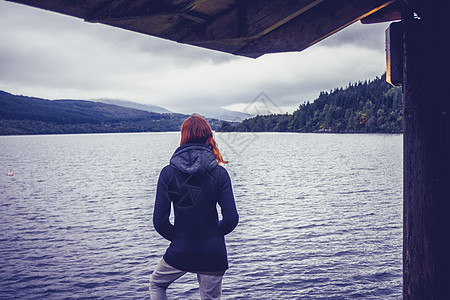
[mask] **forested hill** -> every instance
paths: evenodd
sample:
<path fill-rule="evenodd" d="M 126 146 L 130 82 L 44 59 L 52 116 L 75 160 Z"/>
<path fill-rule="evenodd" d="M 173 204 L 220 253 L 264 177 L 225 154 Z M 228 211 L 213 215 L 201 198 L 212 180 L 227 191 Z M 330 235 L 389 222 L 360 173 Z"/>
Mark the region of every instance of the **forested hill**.
<path fill-rule="evenodd" d="M 344 88 L 338 88 L 329 92 L 321 92 L 318 98 L 311 103 L 309 102 L 300 105 L 298 109 L 292 114 L 257 116 L 237 124 L 223 122 L 218 131 L 242 131 L 257 132 L 261 131 L 298 132 L 352 132 L 393 133 L 402 131 L 402 121 L 403 113 L 401 88 L 392 86 L 386 82 L 384 75 L 371 81 L 367 81 L 350 84 Z"/>
<path fill-rule="evenodd" d="M 39 134 L 91 133 L 126 132 L 169 131 L 178 131 L 182 123 L 187 116 L 182 114 L 166 113 L 162 114 L 125 107 L 90 101 L 78 100 L 51 100 L 13 95 L 6 92 L 0 91 L 0 135 Z M 213 129 L 217 126 L 219 120 L 208 119 Z"/>

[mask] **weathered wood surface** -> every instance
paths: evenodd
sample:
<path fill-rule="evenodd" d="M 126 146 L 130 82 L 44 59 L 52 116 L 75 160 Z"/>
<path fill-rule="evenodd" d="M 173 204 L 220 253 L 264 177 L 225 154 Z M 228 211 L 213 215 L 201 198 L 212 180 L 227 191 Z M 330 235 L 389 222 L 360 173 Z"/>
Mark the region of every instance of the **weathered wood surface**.
<path fill-rule="evenodd" d="M 401 20 L 401 1 L 397 1 L 391 5 L 387 6 L 387 7 L 376 12 L 366 17 L 361 20 L 361 23 L 366 24 L 378 23 L 392 21 L 397 20 Z"/>
<path fill-rule="evenodd" d="M 442 19 L 425 17 L 420 20 L 412 20 L 412 15 L 404 21 L 405 25 L 404 44 L 404 80 L 403 84 L 404 98 L 404 248 L 403 256 L 404 270 L 403 299 L 448 299 L 450 292 L 450 122 L 450 96 L 448 92 L 450 63 L 450 31 L 448 27 L 441 24 Z"/>
<path fill-rule="evenodd" d="M 301 51 L 309 47 L 344 28 L 382 9 L 393 2 L 384 0 L 379 1 L 367 0 L 347 0 L 345 1 L 333 1 L 323 2 L 316 6 L 312 9 L 307 11 L 300 17 L 293 19 L 288 26 L 284 26 L 270 32 L 241 49 L 236 54 L 253 57 L 257 57 L 265 53 Z"/>

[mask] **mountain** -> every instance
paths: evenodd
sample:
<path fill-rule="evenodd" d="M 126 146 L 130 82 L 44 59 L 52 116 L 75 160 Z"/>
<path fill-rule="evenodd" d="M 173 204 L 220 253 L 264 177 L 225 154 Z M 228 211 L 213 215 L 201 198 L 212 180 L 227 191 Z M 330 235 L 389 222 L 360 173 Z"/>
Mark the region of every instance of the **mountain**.
<path fill-rule="evenodd" d="M 116 105 L 146 111 L 150 112 L 163 113 L 174 113 L 162 107 L 154 105 L 149 105 L 137 103 L 125 100 L 113 99 L 94 99 L 90 101 L 105 103 L 106 104 Z"/>
<path fill-rule="evenodd" d="M 91 133 L 126 132 L 169 131 L 178 131 L 187 115 L 168 113 L 163 114 L 103 103 L 83 100 L 50 100 L 38 98 L 14 95 L 0 90 L 0 135 L 39 134 Z M 207 119 L 214 130 L 218 125 L 220 120 Z"/>
<path fill-rule="evenodd" d="M 393 133 L 402 131 L 403 108 L 401 87 L 392 87 L 385 79 L 385 74 L 371 81 L 367 81 L 350 84 L 344 88 L 337 88 L 329 92 L 321 92 L 318 98 L 311 102 L 304 103 L 292 114 L 269 115 L 259 116 L 245 120 L 240 123 L 223 122 L 218 131 L 246 131 L 255 132 L 259 131 L 298 132 L 350 132 Z"/>
<path fill-rule="evenodd" d="M 235 122 L 240 122 L 244 120 L 255 116 L 253 115 L 237 111 L 233 111 L 221 108 L 217 108 L 219 109 L 209 110 L 203 110 L 196 112 L 203 116 L 210 118 L 218 119 L 226 121 Z"/>
<path fill-rule="evenodd" d="M 236 111 L 233 111 L 221 108 L 219 108 L 212 110 L 202 110 L 195 112 L 207 118 L 217 119 L 227 121 L 235 122 L 239 122 L 249 118 L 254 117 L 254 115 L 249 114 Z M 126 107 L 133 108 L 150 112 L 163 113 L 174 113 L 162 107 L 154 105 L 149 105 L 137 103 L 125 100 L 113 99 L 94 99 L 90 101 L 98 102 Z"/>

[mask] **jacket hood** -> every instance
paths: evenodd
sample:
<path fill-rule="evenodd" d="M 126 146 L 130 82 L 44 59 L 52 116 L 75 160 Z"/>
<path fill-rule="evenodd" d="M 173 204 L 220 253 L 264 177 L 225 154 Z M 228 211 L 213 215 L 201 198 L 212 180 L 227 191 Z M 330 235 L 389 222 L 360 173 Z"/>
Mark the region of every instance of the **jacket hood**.
<path fill-rule="evenodd" d="M 174 153 L 170 161 L 170 165 L 183 172 L 190 174 L 200 173 L 204 173 L 214 168 L 219 165 L 216 160 L 213 152 L 207 145 L 203 144 L 191 143 L 193 144 L 186 144 L 179 147 Z"/>

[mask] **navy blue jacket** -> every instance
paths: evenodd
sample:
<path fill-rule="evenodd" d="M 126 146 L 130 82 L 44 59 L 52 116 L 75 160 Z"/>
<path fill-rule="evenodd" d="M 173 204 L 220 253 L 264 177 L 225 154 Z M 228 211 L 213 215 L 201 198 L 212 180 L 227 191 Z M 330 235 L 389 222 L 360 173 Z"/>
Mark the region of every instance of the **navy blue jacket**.
<path fill-rule="evenodd" d="M 153 223 L 157 232 L 171 242 L 164 256 L 164 260 L 170 265 L 178 269 L 191 272 L 222 272 L 228 268 L 228 262 L 224 236 L 232 231 L 238 225 L 238 215 L 235 204 L 230 178 L 225 168 L 218 164 L 212 151 L 207 145 L 194 143 L 180 146 L 175 152 L 170 160 L 170 164 L 162 169 L 158 182 L 153 218 Z M 172 204 L 174 209 L 174 225 L 169 220 Z M 218 219 L 217 204 L 221 207 L 222 220 Z"/>

